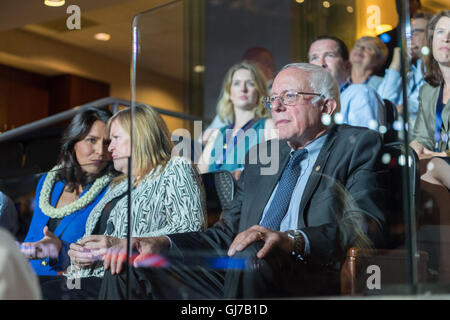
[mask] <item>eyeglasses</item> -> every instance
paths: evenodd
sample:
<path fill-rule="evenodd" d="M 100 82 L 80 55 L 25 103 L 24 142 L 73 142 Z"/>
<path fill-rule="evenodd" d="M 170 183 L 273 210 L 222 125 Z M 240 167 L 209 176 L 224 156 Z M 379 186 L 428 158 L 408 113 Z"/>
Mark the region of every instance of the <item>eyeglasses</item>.
<path fill-rule="evenodd" d="M 273 95 L 269 97 L 263 97 L 263 102 L 265 107 L 271 110 L 273 106 L 272 106 L 275 101 L 279 98 L 281 102 L 285 105 L 290 106 L 295 105 L 299 96 L 306 100 L 305 96 L 309 95 L 318 96 L 319 98 L 323 98 L 325 96 L 322 94 L 315 93 L 301 92 L 291 91 L 288 91 L 284 92 L 279 95 Z"/>

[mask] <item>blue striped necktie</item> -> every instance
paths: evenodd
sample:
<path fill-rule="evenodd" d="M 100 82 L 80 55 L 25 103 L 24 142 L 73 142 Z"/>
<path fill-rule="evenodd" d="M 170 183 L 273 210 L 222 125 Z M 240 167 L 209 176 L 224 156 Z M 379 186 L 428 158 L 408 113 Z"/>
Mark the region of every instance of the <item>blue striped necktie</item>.
<path fill-rule="evenodd" d="M 273 230 L 279 230 L 281 222 L 286 214 L 289 204 L 301 170 L 300 163 L 303 158 L 307 153 L 307 149 L 299 149 L 292 154 L 288 164 L 287 165 L 284 170 L 276 191 L 269 208 L 260 224 L 260 225 Z"/>

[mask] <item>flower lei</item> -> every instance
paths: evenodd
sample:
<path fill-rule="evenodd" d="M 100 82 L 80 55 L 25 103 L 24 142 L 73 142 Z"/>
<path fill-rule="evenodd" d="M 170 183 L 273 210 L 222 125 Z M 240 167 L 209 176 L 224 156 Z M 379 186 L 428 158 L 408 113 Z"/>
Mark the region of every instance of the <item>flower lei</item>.
<path fill-rule="evenodd" d="M 50 205 L 50 195 L 52 191 L 56 178 L 57 172 L 60 168 L 60 166 L 55 166 L 47 175 L 40 193 L 39 200 L 39 206 L 44 214 L 52 218 L 62 218 L 75 212 L 81 209 L 91 203 L 95 198 L 103 189 L 109 182 L 111 177 L 109 175 L 105 175 L 95 180 L 95 181 L 89 190 L 81 197 L 77 200 L 67 205 L 60 208 L 56 208 Z"/>

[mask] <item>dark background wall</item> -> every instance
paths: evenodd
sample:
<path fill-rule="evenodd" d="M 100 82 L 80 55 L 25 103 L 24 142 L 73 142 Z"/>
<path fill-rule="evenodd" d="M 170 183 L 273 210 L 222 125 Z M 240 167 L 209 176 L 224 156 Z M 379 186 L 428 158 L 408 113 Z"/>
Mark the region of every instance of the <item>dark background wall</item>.
<path fill-rule="evenodd" d="M 91 101 L 109 96 L 111 88 L 109 84 L 68 74 L 53 76 L 48 76 L 30 72 L 7 66 L 0 65 L 0 132 L 21 126 Z M 12 141 L 0 143 L 0 178 L 13 177 L 47 171 L 56 163 L 59 154 L 60 140 L 61 134 L 68 122 L 62 122 L 57 125 L 22 135 Z"/>
<path fill-rule="evenodd" d="M 48 77 L 14 68 L 0 65 L 0 131 L 4 131 L 48 116 L 48 103 L 49 99 L 48 86 Z"/>
<path fill-rule="evenodd" d="M 205 8 L 205 50 L 204 97 L 204 117 L 208 119 L 214 118 L 216 111 L 216 104 L 225 74 L 232 65 L 239 62 L 244 52 L 250 47 L 261 46 L 271 51 L 274 57 L 277 70 L 290 61 L 290 30 L 291 26 L 290 13 L 291 0 L 280 0 L 276 1 L 264 0 L 241 0 L 237 1 L 219 0 L 206 1 Z"/>
<path fill-rule="evenodd" d="M 49 114 L 54 114 L 68 109 L 72 107 L 90 102 L 94 100 L 110 96 L 110 85 L 106 83 L 77 76 L 68 74 L 63 75 L 55 76 L 49 80 Z"/>
<path fill-rule="evenodd" d="M 72 107 L 105 97 L 110 96 L 110 85 L 106 83 L 68 74 L 53 76 L 48 76 L 22 70 L 4 65 L 0 65 L 0 132 L 5 131 L 44 118 L 48 116 L 68 109 Z"/>

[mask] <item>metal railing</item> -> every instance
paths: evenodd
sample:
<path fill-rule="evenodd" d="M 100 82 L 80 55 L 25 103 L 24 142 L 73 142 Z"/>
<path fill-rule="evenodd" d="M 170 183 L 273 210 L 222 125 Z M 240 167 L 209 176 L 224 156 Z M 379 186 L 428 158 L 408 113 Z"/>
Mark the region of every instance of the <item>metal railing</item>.
<path fill-rule="evenodd" d="M 0 134 L 0 143 L 7 142 L 24 134 L 50 126 L 66 120 L 71 120 L 80 110 L 91 107 L 96 107 L 100 108 L 110 106 L 111 104 L 113 113 L 118 111 L 119 106 L 124 106 L 128 107 L 131 106 L 131 101 L 126 100 L 113 97 L 107 97 L 105 98 L 99 99 L 73 108 L 37 121 L 6 131 Z M 200 117 L 194 116 L 188 114 L 176 112 L 151 106 L 161 114 L 191 121 L 204 120 Z M 144 103 L 136 102 L 136 106 Z"/>

